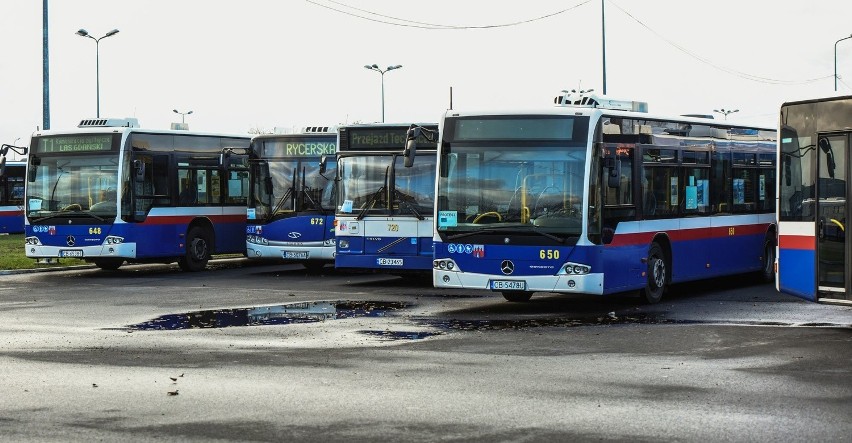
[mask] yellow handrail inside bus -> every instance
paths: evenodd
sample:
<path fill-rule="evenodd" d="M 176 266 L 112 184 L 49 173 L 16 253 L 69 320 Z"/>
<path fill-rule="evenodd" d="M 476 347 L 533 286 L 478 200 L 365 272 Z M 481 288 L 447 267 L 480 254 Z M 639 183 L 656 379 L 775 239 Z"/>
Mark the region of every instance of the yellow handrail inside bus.
<path fill-rule="evenodd" d="M 845 230 L 844 226 L 841 222 L 833 218 L 829 220 L 836 225 L 843 231 L 845 232 Z"/>

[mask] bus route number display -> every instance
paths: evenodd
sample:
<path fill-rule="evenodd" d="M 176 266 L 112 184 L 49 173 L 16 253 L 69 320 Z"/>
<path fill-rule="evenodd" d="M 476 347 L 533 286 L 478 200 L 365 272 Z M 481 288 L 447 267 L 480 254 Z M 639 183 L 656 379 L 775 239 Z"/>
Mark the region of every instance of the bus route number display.
<path fill-rule="evenodd" d="M 42 153 L 71 153 L 108 151 L 112 149 L 112 135 L 106 134 L 104 135 L 75 135 L 52 137 L 44 137 L 39 139 L 37 152 Z"/>

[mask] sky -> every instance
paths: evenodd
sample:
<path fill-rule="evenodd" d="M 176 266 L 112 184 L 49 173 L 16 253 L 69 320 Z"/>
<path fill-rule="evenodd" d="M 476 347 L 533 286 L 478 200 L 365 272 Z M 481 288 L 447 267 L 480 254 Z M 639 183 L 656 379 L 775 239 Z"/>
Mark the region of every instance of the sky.
<path fill-rule="evenodd" d="M 172 111 L 194 112 L 184 118 L 192 131 L 240 133 L 306 126 L 374 122 L 382 120 L 382 77 L 386 122 L 437 122 L 452 102 L 453 109 L 492 110 L 547 108 L 563 89 L 591 89 L 603 93 L 602 0 L 538 0 L 522 2 L 483 0 L 433 0 L 426 2 L 383 0 L 49 0 L 50 129 L 71 129 L 81 120 L 97 115 L 97 77 L 100 81 L 100 117 L 136 117 L 143 127 L 165 129 L 182 117 Z M 606 91 L 609 98 L 646 101 L 652 114 L 711 114 L 724 119 L 715 109 L 739 110 L 726 118 L 737 123 L 775 127 L 779 107 L 785 101 L 852 94 L 852 39 L 837 43 L 838 91 L 834 90 L 835 42 L 852 34 L 852 3 L 847 0 L 802 1 L 798 0 L 604 0 L 606 31 Z M 0 2 L 0 142 L 27 146 L 32 132 L 42 127 L 42 0 L 4 0 Z M 75 34 L 81 27 L 97 38 L 116 28 L 120 33 L 96 42 Z M 381 67 L 403 65 L 383 75 L 363 68 L 374 63 Z"/>

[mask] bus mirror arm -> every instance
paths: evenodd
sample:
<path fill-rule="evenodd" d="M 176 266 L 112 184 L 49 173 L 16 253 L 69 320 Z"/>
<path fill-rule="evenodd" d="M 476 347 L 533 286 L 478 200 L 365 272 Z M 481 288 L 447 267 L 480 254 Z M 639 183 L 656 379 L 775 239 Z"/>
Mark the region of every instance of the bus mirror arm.
<path fill-rule="evenodd" d="M 327 170 L 327 164 L 328 158 L 327 160 L 327 155 L 323 154 L 320 159 L 319 170 L 319 174 L 325 174 Z"/>
<path fill-rule="evenodd" d="M 608 172 L 607 175 L 607 186 L 610 188 L 617 188 L 620 186 L 621 168 L 621 162 L 617 160 L 614 149 L 613 151 L 607 153 L 603 162 L 604 166 Z"/>
<path fill-rule="evenodd" d="M 784 155 L 783 154 L 784 174 L 785 182 L 785 186 L 791 186 L 792 182 L 791 173 L 792 173 L 791 168 L 792 158 L 788 155 Z"/>

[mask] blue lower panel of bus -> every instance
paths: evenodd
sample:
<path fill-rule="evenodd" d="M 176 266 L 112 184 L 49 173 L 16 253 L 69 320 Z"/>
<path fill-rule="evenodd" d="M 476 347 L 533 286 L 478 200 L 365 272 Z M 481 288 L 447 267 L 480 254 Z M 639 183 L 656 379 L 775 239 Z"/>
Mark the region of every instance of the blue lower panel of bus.
<path fill-rule="evenodd" d="M 246 244 L 251 251 L 248 257 L 258 259 L 300 259 L 299 253 L 308 255 L 307 259 L 321 259 L 332 260 L 334 248 L 327 245 L 333 245 L 334 233 L 334 215 L 310 214 L 303 214 L 277 220 L 263 224 L 257 220 L 249 220 L 247 226 L 246 233 L 255 242 Z M 266 244 L 258 244 L 259 239 L 266 239 Z"/>
<path fill-rule="evenodd" d="M 338 238 L 337 251 L 335 259 L 335 267 L 342 268 L 378 269 L 391 271 L 398 270 L 412 270 L 427 271 L 432 269 L 432 261 L 433 257 L 431 237 L 365 237 L 352 236 L 348 237 Z"/>
<path fill-rule="evenodd" d="M 186 223 L 177 224 L 167 223 L 161 220 L 153 223 L 144 223 L 105 225 L 88 224 L 70 225 L 26 225 L 26 235 L 38 237 L 40 246 L 27 246 L 27 255 L 31 257 L 65 257 L 82 258 L 109 257 L 133 259 L 142 259 L 163 257 L 173 258 L 185 254 L 188 228 Z M 215 253 L 245 253 L 245 221 L 216 223 L 214 227 Z M 108 235 L 121 241 L 107 243 Z"/>
<path fill-rule="evenodd" d="M 778 261 L 779 265 L 778 274 L 780 290 L 812 301 L 816 301 L 816 282 L 815 267 L 816 259 L 814 250 L 792 249 L 779 249 Z"/>
<path fill-rule="evenodd" d="M 22 213 L 20 210 L 16 211 L 4 211 L 0 210 L 0 233 L 24 233 L 24 221 Z"/>
<path fill-rule="evenodd" d="M 456 267 L 453 272 L 436 271 L 436 285 L 440 286 L 443 278 L 449 287 L 456 282 L 462 286 L 482 289 L 495 279 L 535 281 L 541 287 L 551 286 L 555 292 L 578 292 L 570 286 L 571 278 L 559 275 L 562 267 L 567 264 L 588 266 L 590 274 L 603 275 L 602 288 L 593 292 L 606 294 L 643 288 L 647 281 L 647 258 L 653 234 L 643 234 L 638 241 L 604 246 L 546 247 L 535 246 L 435 243 L 435 259 L 452 259 Z M 760 229 L 753 229 L 757 234 L 699 238 L 671 238 L 671 282 L 675 283 L 760 270 L 762 266 L 762 253 L 765 236 Z M 548 276 L 552 278 L 551 283 L 545 282 Z"/>

